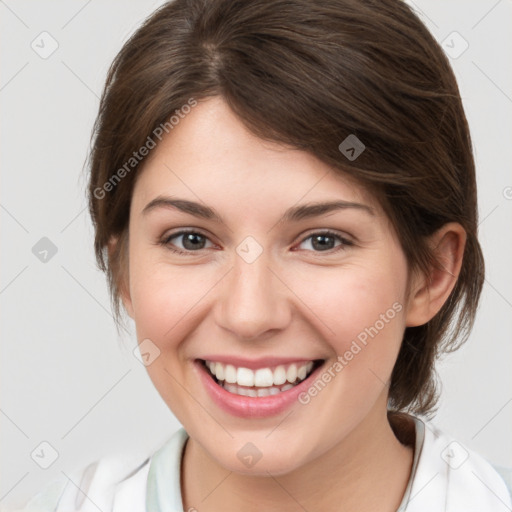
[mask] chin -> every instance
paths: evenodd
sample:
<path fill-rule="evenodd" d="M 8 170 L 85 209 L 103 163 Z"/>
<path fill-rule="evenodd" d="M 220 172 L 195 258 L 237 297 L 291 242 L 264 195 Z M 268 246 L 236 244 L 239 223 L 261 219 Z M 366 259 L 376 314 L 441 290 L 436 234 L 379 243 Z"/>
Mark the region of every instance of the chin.
<path fill-rule="evenodd" d="M 268 445 L 265 447 L 261 447 L 262 443 L 252 443 L 249 441 L 242 443 L 241 449 L 238 444 L 228 449 L 215 450 L 216 453 L 210 452 L 211 456 L 215 458 L 218 464 L 230 471 L 243 475 L 268 477 L 269 473 L 273 476 L 278 476 L 287 474 L 296 470 L 308 462 L 305 457 L 304 446 L 299 446 L 295 451 L 292 446 L 286 446 L 287 450 L 282 450 L 282 443 L 281 449 L 277 446 Z M 227 456 L 228 453 L 234 454 L 234 456 Z M 262 449 L 257 448 L 258 444 Z"/>

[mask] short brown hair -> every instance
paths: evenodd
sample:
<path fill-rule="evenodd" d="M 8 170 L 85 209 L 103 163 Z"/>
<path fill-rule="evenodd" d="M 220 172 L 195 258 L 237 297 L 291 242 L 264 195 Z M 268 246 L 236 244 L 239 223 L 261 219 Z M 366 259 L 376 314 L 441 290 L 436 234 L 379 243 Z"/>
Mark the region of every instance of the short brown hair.
<path fill-rule="evenodd" d="M 454 289 L 438 314 L 423 326 L 406 328 L 390 383 L 389 410 L 428 414 L 434 409 L 438 394 L 434 362 L 440 353 L 457 349 L 467 338 L 472 327 L 484 279 L 483 255 L 477 239 L 477 201 L 474 164 L 470 135 L 456 80 L 444 52 L 410 7 L 399 0 L 173 0 L 156 10 L 125 44 L 110 67 L 94 130 L 90 161 L 89 206 L 95 229 L 95 251 L 99 267 L 107 273 L 116 320 L 119 326 L 119 287 L 127 268 L 127 238 L 130 204 L 135 180 L 144 163 L 136 165 L 113 184 L 112 179 L 155 130 L 192 99 L 222 96 L 242 122 L 257 136 L 308 151 L 342 174 L 353 176 L 376 195 L 398 234 L 410 269 L 430 270 L 436 258 L 427 244 L 427 237 L 447 222 L 459 222 L 468 233 L 462 266 Z M 367 147 L 356 160 L 348 160 L 337 147 L 351 133 Z M 120 239 L 110 256 L 106 249 L 113 236 Z"/>

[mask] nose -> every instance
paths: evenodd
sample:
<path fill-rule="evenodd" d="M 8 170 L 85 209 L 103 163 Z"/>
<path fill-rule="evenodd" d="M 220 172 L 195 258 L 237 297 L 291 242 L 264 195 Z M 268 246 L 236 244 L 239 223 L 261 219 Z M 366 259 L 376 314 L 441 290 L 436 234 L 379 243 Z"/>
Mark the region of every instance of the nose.
<path fill-rule="evenodd" d="M 217 322 L 223 329 L 227 330 L 240 339 L 251 340 L 275 336 L 277 332 L 284 329 L 289 324 L 291 317 L 291 306 L 288 289 L 278 276 L 278 271 L 272 269 L 269 260 L 263 255 L 251 263 L 247 263 L 243 258 L 236 256 L 233 269 L 227 275 L 222 285 L 220 299 L 217 311 Z"/>

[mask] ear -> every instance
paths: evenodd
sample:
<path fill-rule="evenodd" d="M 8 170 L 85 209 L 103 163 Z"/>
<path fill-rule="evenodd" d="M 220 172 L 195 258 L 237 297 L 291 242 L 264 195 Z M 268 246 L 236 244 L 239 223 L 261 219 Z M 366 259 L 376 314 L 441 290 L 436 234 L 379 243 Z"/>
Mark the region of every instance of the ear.
<path fill-rule="evenodd" d="M 406 326 L 410 327 L 424 325 L 436 315 L 448 298 L 455 285 L 461 268 L 466 240 L 466 232 L 460 224 L 453 222 L 444 225 L 430 237 L 429 244 L 433 247 L 437 263 L 433 267 L 429 275 L 417 274 L 413 278 L 406 316 Z"/>
<path fill-rule="evenodd" d="M 125 234 L 120 236 L 112 236 L 108 243 L 109 260 L 116 263 L 112 267 L 117 286 L 118 292 L 124 307 L 130 317 L 133 319 L 134 317 L 130 291 L 129 280 L 128 249 L 128 238 Z"/>

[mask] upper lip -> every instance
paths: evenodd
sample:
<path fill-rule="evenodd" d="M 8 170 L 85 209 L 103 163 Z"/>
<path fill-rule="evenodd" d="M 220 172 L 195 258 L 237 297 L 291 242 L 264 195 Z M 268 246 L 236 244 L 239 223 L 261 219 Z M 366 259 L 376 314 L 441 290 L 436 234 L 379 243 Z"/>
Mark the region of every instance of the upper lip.
<path fill-rule="evenodd" d="M 250 369 L 256 369 L 269 367 L 273 367 L 281 365 L 286 365 L 294 363 L 305 363 L 312 361 L 323 360 L 323 358 L 315 357 L 307 358 L 309 357 L 278 357 L 276 356 L 262 357 L 255 359 L 249 359 L 237 356 L 221 355 L 208 355 L 200 358 L 199 359 L 207 361 L 219 362 L 225 364 L 230 364 L 236 367 L 242 367 Z"/>

